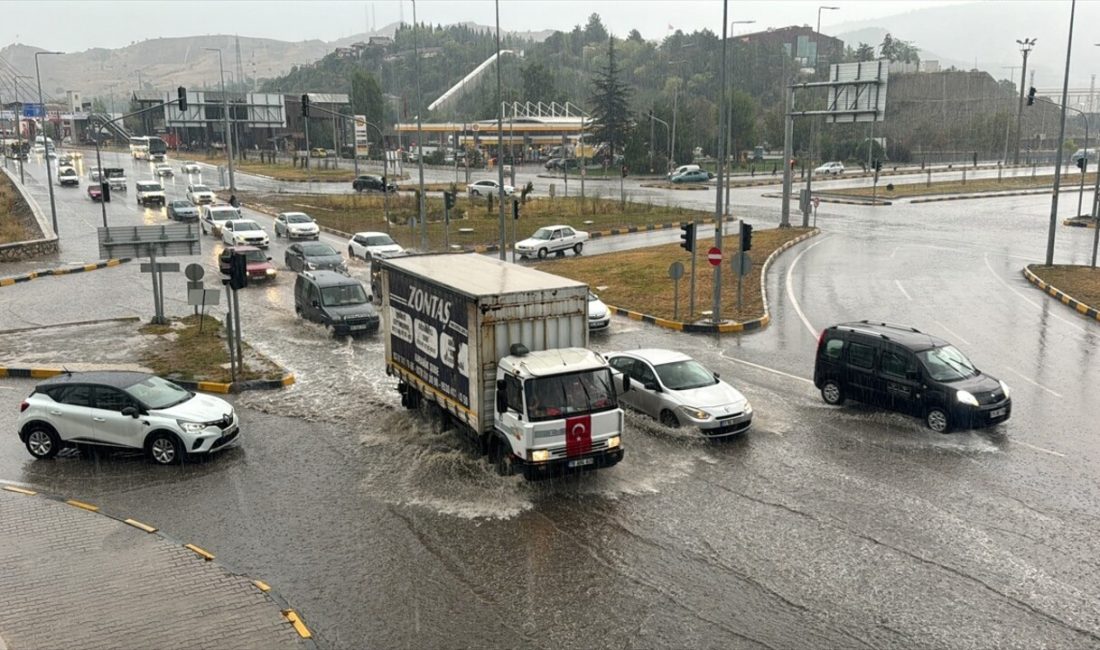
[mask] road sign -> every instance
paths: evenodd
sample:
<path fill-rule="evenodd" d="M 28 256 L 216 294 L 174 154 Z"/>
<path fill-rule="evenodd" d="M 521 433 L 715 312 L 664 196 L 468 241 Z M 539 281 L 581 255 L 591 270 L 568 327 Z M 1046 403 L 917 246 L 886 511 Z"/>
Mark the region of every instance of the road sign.
<path fill-rule="evenodd" d="M 156 272 L 162 273 L 167 272 L 179 272 L 180 268 L 179 264 L 174 262 L 170 262 L 166 263 L 141 263 L 140 267 L 140 271 L 144 273 L 153 272 L 155 267 Z"/>
<path fill-rule="evenodd" d="M 220 289 L 190 289 L 188 292 L 188 304 L 195 306 L 215 306 L 220 304 Z"/>
<path fill-rule="evenodd" d="M 204 276 L 205 271 L 201 265 L 194 263 L 186 265 L 184 272 L 186 278 L 192 282 L 199 282 Z"/>
<path fill-rule="evenodd" d="M 668 271 L 669 277 L 674 280 L 678 280 L 682 278 L 684 274 L 684 268 L 682 263 L 678 261 L 671 263 Z"/>
<path fill-rule="evenodd" d="M 812 203 L 814 208 L 817 209 L 819 206 L 820 202 L 820 198 L 816 196 L 815 195 L 812 199 Z"/>
<path fill-rule="evenodd" d="M 708 251 L 707 257 L 709 262 L 713 266 L 719 266 L 722 262 L 722 253 L 720 249 L 716 247 L 711 247 Z"/>
<path fill-rule="evenodd" d="M 201 254 L 199 224 L 179 223 L 158 225 L 101 227 L 97 228 L 100 257 L 105 259 L 127 257 L 143 257 L 151 255 L 166 256 L 188 256 Z"/>
<path fill-rule="evenodd" d="M 23 105 L 23 117 L 28 118 L 39 118 L 44 117 L 45 111 L 42 104 L 38 103 L 28 103 Z"/>
<path fill-rule="evenodd" d="M 731 268 L 733 273 L 742 276 L 748 275 L 752 267 L 752 263 L 750 254 L 746 252 L 739 252 L 734 254 L 733 258 L 731 260 Z"/>

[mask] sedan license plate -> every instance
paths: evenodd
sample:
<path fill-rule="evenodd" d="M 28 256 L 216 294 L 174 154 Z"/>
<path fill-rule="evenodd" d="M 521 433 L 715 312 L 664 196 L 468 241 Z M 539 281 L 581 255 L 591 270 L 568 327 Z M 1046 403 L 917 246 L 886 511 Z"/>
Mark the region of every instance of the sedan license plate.
<path fill-rule="evenodd" d="M 998 418 L 1004 416 L 1006 413 L 1006 408 L 1002 407 L 991 411 L 989 416 L 992 418 Z"/>
<path fill-rule="evenodd" d="M 584 458 L 575 460 L 568 461 L 567 466 L 570 468 L 581 467 L 593 464 L 595 460 L 592 458 Z"/>
<path fill-rule="evenodd" d="M 357 331 L 364 330 L 368 327 L 367 326 L 366 324 L 358 324 L 356 325 L 352 325 L 348 328 L 352 331 Z"/>

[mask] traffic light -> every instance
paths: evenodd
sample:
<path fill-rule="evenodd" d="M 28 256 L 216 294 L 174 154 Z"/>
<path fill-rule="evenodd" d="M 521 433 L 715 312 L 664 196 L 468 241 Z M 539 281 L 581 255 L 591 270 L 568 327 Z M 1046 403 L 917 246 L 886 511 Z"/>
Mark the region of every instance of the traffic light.
<path fill-rule="evenodd" d="M 1083 156 L 1078 158 L 1076 162 L 1077 167 L 1083 172 L 1085 171 L 1087 163 L 1087 156 Z"/>
<path fill-rule="evenodd" d="M 105 181 L 101 181 L 101 201 L 106 202 L 111 202 L 110 191 L 110 187 L 109 182 Z"/>
<path fill-rule="evenodd" d="M 444 191 L 444 196 L 445 206 L 447 210 L 454 209 L 456 202 L 456 193 L 452 191 Z"/>
<path fill-rule="evenodd" d="M 682 223 L 680 227 L 682 232 L 681 237 L 681 242 L 680 246 L 689 252 L 693 252 L 695 243 L 695 223 Z"/>
<path fill-rule="evenodd" d="M 186 91 L 185 87 L 180 86 L 177 90 L 178 96 L 178 106 L 181 113 L 185 113 L 188 109 Z"/>
<path fill-rule="evenodd" d="M 752 234 L 753 226 L 743 221 L 740 224 L 740 251 L 745 252 L 751 250 Z"/>
<path fill-rule="evenodd" d="M 625 164 L 621 166 L 621 175 L 623 178 L 627 177 L 628 173 L 628 169 L 626 165 Z"/>
<path fill-rule="evenodd" d="M 1036 93 L 1037 92 L 1035 87 L 1030 87 L 1027 98 L 1027 105 L 1030 106 L 1034 105 Z"/>
<path fill-rule="evenodd" d="M 875 159 L 873 162 L 873 168 L 875 172 L 880 172 L 882 167 L 882 163 L 881 160 Z"/>
<path fill-rule="evenodd" d="M 514 220 L 518 220 L 520 217 L 520 203 L 518 199 L 513 199 L 512 206 L 513 216 Z"/>
<path fill-rule="evenodd" d="M 247 262 L 245 256 L 239 253 L 235 253 L 230 257 L 229 278 L 229 286 L 235 290 L 244 288 L 248 285 Z"/>
<path fill-rule="evenodd" d="M 310 117 L 309 110 L 310 112 L 310 102 L 308 94 L 301 94 L 301 101 L 302 117 L 306 118 Z"/>

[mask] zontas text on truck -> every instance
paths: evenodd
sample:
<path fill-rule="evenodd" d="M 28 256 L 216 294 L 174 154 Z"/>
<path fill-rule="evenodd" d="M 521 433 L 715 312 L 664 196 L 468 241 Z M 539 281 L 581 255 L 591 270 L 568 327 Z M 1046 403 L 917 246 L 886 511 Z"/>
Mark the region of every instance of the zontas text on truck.
<path fill-rule="evenodd" d="M 424 401 L 434 405 L 484 453 L 490 455 L 500 474 L 522 473 L 529 480 L 560 473 L 610 467 L 622 460 L 623 410 L 619 407 L 607 360 L 588 349 L 587 285 L 558 276 L 473 254 L 436 254 L 378 260 L 387 374 L 396 376 L 404 407 L 417 410 Z"/>

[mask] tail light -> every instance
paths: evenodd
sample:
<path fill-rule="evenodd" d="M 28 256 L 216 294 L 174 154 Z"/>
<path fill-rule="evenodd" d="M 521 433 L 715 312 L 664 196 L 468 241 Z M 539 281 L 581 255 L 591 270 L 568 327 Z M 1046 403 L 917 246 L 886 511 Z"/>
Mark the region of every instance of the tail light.
<path fill-rule="evenodd" d="M 821 347 L 824 342 L 826 330 L 823 329 L 820 334 L 819 337 L 818 341 L 817 346 L 819 352 Z"/>
<path fill-rule="evenodd" d="M 25 400 L 21 402 L 20 407 L 20 413 L 24 412 L 28 407 L 29 409 L 29 401 Z"/>

